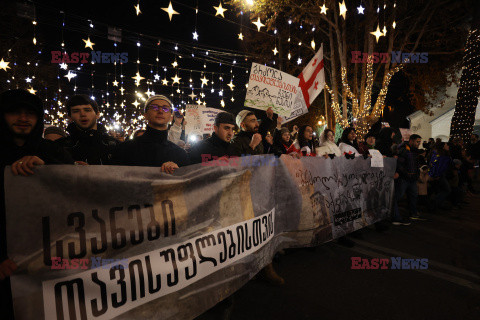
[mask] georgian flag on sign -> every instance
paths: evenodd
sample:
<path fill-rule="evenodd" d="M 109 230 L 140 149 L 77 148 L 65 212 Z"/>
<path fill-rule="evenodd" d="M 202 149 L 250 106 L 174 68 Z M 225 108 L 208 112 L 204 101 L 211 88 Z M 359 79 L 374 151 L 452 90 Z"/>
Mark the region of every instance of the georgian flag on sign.
<path fill-rule="evenodd" d="M 322 90 L 324 89 L 325 83 L 324 65 L 323 54 L 323 43 L 319 50 L 304 69 L 299 76 L 300 81 L 299 86 L 301 89 L 304 96 L 307 107 L 309 108 L 311 104 Z"/>

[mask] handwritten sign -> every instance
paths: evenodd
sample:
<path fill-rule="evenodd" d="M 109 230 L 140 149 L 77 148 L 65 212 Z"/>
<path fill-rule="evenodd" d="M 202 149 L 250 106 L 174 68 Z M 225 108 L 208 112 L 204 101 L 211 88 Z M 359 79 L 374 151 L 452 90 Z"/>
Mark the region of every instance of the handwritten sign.
<path fill-rule="evenodd" d="M 223 111 L 217 109 L 196 105 L 187 105 L 185 119 L 187 123 L 185 128 L 186 134 L 205 134 L 212 133 L 213 131 L 214 122 L 216 115 Z"/>
<path fill-rule="evenodd" d="M 384 166 L 383 161 L 383 157 L 381 153 L 378 150 L 374 149 L 369 149 L 369 152 L 372 157 L 371 160 L 371 167 L 380 167 L 380 168 Z"/>
<path fill-rule="evenodd" d="M 298 89 L 299 79 L 291 75 L 276 69 L 255 63 L 253 63 L 251 68 L 247 92 L 244 105 L 248 107 L 262 110 L 266 110 L 271 107 L 274 112 L 284 117 L 290 117 L 293 111 L 302 108 L 298 101 L 298 93 L 302 91 Z"/>

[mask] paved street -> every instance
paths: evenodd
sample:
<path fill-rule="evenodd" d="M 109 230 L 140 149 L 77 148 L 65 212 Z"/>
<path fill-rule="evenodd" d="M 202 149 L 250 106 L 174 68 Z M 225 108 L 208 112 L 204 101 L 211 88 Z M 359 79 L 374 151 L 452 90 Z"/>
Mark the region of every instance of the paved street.
<path fill-rule="evenodd" d="M 364 229 L 360 238 L 352 238 L 357 244 L 352 248 L 346 248 L 333 241 L 313 249 L 288 250 L 274 266 L 287 283 L 282 286 L 272 286 L 260 277 L 251 281 L 233 295 L 233 305 L 230 309 L 230 319 L 480 319 L 480 196 L 466 198 L 470 203 L 458 213 L 460 218 L 451 217 L 452 212 L 443 211 L 433 214 L 424 214 L 428 221 L 413 222 L 410 226 L 390 226 L 389 230 L 379 233 L 372 227 Z M 351 270 L 351 257 L 376 258 L 387 258 L 394 257 L 428 259 L 428 270 Z M 225 318 L 217 308 L 213 308 L 198 319 L 212 319 Z"/>

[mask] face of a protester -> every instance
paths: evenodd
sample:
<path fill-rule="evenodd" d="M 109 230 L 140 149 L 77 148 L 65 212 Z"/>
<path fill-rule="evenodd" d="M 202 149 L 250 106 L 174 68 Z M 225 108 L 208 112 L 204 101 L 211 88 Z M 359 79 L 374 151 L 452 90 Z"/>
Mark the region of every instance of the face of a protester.
<path fill-rule="evenodd" d="M 375 137 L 371 136 L 366 139 L 366 143 L 371 146 L 375 145 L 375 141 L 376 141 Z"/>
<path fill-rule="evenodd" d="M 411 140 L 410 139 L 410 143 L 411 147 L 417 148 L 418 149 L 421 143 L 421 138 L 417 138 L 419 139 Z"/>
<path fill-rule="evenodd" d="M 19 108 L 13 111 L 7 112 L 4 114 L 4 118 L 7 125 L 11 132 L 18 136 L 26 136 L 30 134 L 36 126 L 38 119 L 37 115 L 33 109 L 27 108 Z"/>
<path fill-rule="evenodd" d="M 154 100 L 150 103 L 144 116 L 150 126 L 157 129 L 165 129 L 172 118 L 172 109 L 170 105 L 167 101 L 158 99 Z"/>
<path fill-rule="evenodd" d="M 327 137 L 328 141 L 334 142 L 334 133 L 331 131 L 330 130 L 327 134 Z"/>
<path fill-rule="evenodd" d="M 282 137 L 283 142 L 288 143 L 290 140 L 290 133 L 286 132 L 284 133 L 283 133 L 281 137 Z"/>
<path fill-rule="evenodd" d="M 96 122 L 100 115 L 95 112 L 91 105 L 78 105 L 72 107 L 70 113 L 70 118 L 76 125 L 78 127 L 83 130 L 96 129 Z"/>
<path fill-rule="evenodd" d="M 61 138 L 63 138 L 63 136 L 58 134 L 53 133 L 49 133 L 49 134 L 44 135 L 44 137 L 46 140 L 55 141 Z"/>
<path fill-rule="evenodd" d="M 313 136 L 313 129 L 310 127 L 306 127 L 305 131 L 304 132 L 304 138 L 307 140 L 312 140 Z"/>
<path fill-rule="evenodd" d="M 217 136 L 223 141 L 230 143 L 233 136 L 235 126 L 230 124 L 220 123 L 218 127 L 216 126 L 214 126 L 214 130 Z"/>
<path fill-rule="evenodd" d="M 348 135 L 347 137 L 349 141 L 352 141 L 356 139 L 356 133 L 353 129 Z"/>
<path fill-rule="evenodd" d="M 251 116 L 247 116 L 242 123 L 242 128 L 243 126 L 244 131 L 248 132 L 252 132 L 257 133 L 259 129 L 259 124 L 255 115 L 249 115 Z"/>
<path fill-rule="evenodd" d="M 449 151 L 449 145 L 447 144 L 445 144 L 443 149 L 446 151 Z"/>

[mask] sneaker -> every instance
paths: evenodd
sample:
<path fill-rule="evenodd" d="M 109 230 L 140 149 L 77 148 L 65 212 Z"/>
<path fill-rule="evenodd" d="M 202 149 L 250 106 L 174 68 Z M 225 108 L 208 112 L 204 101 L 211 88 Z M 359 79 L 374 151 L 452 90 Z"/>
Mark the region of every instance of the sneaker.
<path fill-rule="evenodd" d="M 392 224 L 397 225 L 409 225 L 412 223 L 409 220 L 405 219 L 401 220 L 396 220 L 392 222 Z"/>
<path fill-rule="evenodd" d="M 415 220 L 421 221 L 425 221 L 428 219 L 421 217 L 423 216 L 421 216 L 417 214 L 418 215 L 412 215 L 410 218 L 410 219 Z"/>

